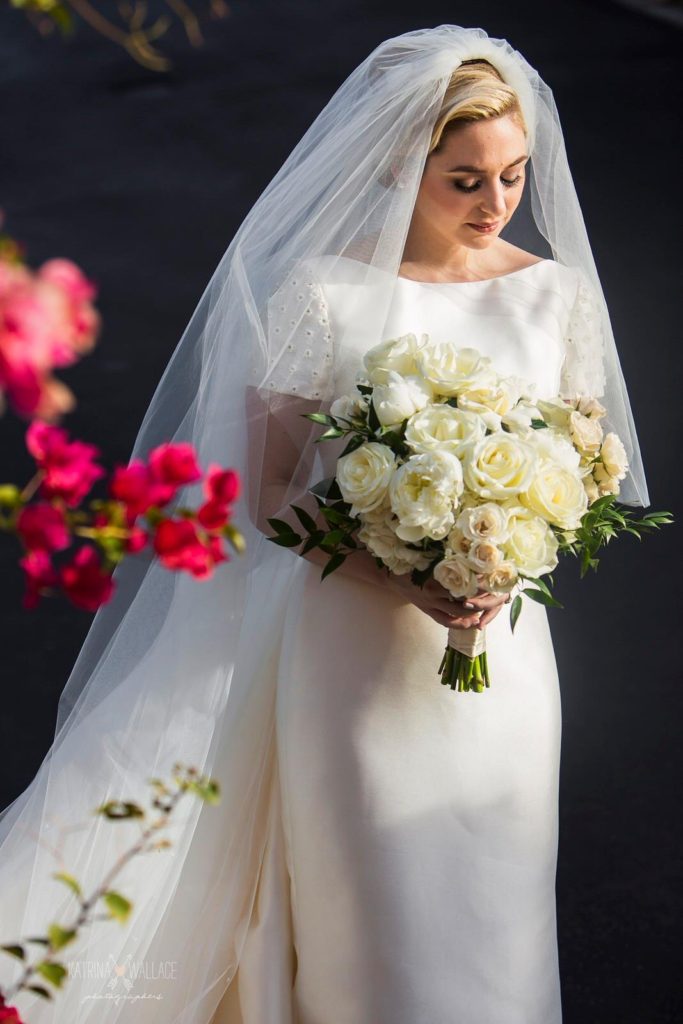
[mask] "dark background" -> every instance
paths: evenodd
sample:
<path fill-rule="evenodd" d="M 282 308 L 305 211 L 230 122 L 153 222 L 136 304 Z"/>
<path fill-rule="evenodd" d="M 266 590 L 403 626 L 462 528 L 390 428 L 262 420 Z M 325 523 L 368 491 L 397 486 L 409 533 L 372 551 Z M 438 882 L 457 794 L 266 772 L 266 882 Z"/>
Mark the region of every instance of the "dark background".
<path fill-rule="evenodd" d="M 72 257 L 99 286 L 104 329 L 94 353 L 60 375 L 76 393 L 79 407 L 62 423 L 72 435 L 101 446 L 105 464 L 125 463 L 152 392 L 208 280 L 243 217 L 311 122 L 346 76 L 382 39 L 411 29 L 449 23 L 480 27 L 518 48 L 554 90 L 577 188 L 613 323 L 641 442 L 653 508 L 676 509 L 681 476 L 679 404 L 681 173 L 676 151 L 680 128 L 681 33 L 674 25 L 608 2 L 571 0 L 360 2 L 341 0 L 249 2 L 233 3 L 229 19 L 205 24 L 206 44 L 194 51 L 176 29 L 163 47 L 176 64 L 166 74 L 142 70 L 121 50 L 85 29 L 70 43 L 40 37 L 19 12 L 0 9 L 0 201 L 7 231 L 25 243 L 32 266 L 51 256 Z M 680 641 L 677 525 L 643 541 L 628 537 L 604 553 L 600 572 L 579 584 L 574 564 L 558 573 L 557 592 L 566 610 L 549 612 L 562 686 L 563 722 L 558 917 L 565 1024 L 662 1024 L 683 1019 L 680 980 Z M 53 738 L 57 702 L 92 618 L 55 598 L 31 613 L 19 607 L 23 585 L 14 540 L 0 537 L 2 807 L 27 786 Z M 8 413 L 1 422 L 0 480 L 25 482 L 31 467 L 23 445 L 25 426 Z"/>

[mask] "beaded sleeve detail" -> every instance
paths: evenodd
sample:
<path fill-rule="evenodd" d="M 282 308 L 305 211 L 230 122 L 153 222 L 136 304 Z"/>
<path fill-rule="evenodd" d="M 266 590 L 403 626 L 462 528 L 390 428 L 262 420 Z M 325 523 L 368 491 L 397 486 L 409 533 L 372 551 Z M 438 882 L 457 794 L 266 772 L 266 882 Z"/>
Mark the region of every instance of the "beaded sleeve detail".
<path fill-rule="evenodd" d="M 604 360 L 605 349 L 602 311 L 595 291 L 581 273 L 573 306 L 570 313 L 565 339 L 566 352 L 561 374 L 560 392 L 563 397 L 570 398 L 579 395 L 589 395 L 596 398 L 604 395 L 606 383 Z"/>
<path fill-rule="evenodd" d="M 270 390 L 306 398 L 323 400 L 329 396 L 333 377 L 333 341 L 329 310 L 322 286 L 310 269 L 300 263 L 286 278 L 268 302 L 268 332 L 271 361 L 264 386 Z"/>

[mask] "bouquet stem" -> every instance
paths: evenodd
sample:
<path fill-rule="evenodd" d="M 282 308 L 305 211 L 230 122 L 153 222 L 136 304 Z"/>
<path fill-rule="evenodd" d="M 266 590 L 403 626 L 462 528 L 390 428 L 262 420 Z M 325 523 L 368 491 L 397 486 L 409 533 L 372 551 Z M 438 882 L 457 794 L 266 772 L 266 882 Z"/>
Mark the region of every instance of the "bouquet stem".
<path fill-rule="evenodd" d="M 479 693 L 490 686 L 490 680 L 485 645 L 485 630 L 470 627 L 465 629 L 450 628 L 448 634 L 448 642 L 438 671 L 443 685 L 448 685 L 454 690 L 468 692 L 472 690 Z"/>

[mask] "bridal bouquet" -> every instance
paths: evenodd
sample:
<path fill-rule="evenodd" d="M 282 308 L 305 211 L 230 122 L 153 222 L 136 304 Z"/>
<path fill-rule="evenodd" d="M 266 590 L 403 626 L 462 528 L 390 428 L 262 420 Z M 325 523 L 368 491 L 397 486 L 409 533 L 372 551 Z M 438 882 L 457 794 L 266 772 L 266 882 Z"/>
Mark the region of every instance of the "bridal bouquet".
<path fill-rule="evenodd" d="M 378 344 L 365 353 L 356 381 L 356 394 L 337 397 L 327 413 L 304 414 L 327 429 L 318 440 L 351 436 L 337 463 L 335 476 L 311 488 L 327 527 L 324 531 L 304 509 L 291 506 L 309 535 L 302 553 L 316 546 L 330 554 L 321 578 L 334 571 L 355 548 L 366 547 L 380 565 L 395 574 L 408 574 L 417 586 L 433 576 L 456 600 L 483 592 L 509 595 L 511 627 L 514 631 L 524 596 L 545 605 L 561 606 L 551 593 L 552 573 L 561 554 L 570 553 L 581 558 L 581 576 L 598 565 L 597 551 L 620 531 L 639 535 L 672 520 L 669 512 L 650 513 L 639 520 L 615 501 L 628 468 L 624 447 L 616 433 L 602 431 L 606 409 L 593 397 L 536 399 L 535 386 L 520 378 L 498 374 L 490 359 L 474 349 L 410 334 Z M 451 628 L 438 675 L 453 689 L 481 692 L 490 685 L 484 628 Z M 284 520 L 268 519 L 277 535 L 268 539 L 285 546 L 296 546 L 304 540 Z"/>

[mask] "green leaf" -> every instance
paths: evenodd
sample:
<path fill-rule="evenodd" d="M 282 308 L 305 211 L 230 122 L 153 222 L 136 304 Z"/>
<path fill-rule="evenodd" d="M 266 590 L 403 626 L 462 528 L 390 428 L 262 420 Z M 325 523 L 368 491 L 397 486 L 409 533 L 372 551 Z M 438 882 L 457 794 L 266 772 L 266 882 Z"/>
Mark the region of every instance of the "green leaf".
<path fill-rule="evenodd" d="M 339 457 L 346 455 L 353 451 L 357 450 L 361 445 L 365 443 L 366 439 L 363 435 L 356 435 L 351 438 Z"/>
<path fill-rule="evenodd" d="M 344 535 L 344 530 L 337 529 L 327 533 L 320 545 L 324 550 L 334 549 L 340 542 Z"/>
<path fill-rule="evenodd" d="M 535 584 L 541 591 L 549 596 L 552 596 L 551 592 L 548 586 L 542 578 L 522 577 L 529 582 Z"/>
<path fill-rule="evenodd" d="M 290 524 L 285 521 L 275 518 L 268 518 L 267 521 L 278 534 L 287 535 L 294 533 L 293 528 Z"/>
<path fill-rule="evenodd" d="M 316 522 L 306 510 L 295 505 L 291 505 L 292 508 L 300 521 L 309 534 L 314 532 L 318 529 Z"/>
<path fill-rule="evenodd" d="M 331 557 L 324 568 L 321 575 L 321 580 L 324 580 L 329 574 L 335 570 L 344 562 L 346 555 L 339 552 Z"/>
<path fill-rule="evenodd" d="M 297 547 L 303 539 L 296 534 L 292 533 L 288 535 L 282 534 L 276 537 L 267 537 L 266 539 L 280 546 L 287 547 Z"/>
<path fill-rule="evenodd" d="M 94 813 L 100 813 L 111 820 L 128 819 L 138 817 L 144 817 L 145 812 L 137 804 L 129 802 L 113 800 L 99 806 Z"/>
<path fill-rule="evenodd" d="M 373 398 L 370 402 L 368 416 L 368 425 L 371 431 L 375 432 L 379 429 L 381 425 L 374 406 L 374 395 Z"/>
<path fill-rule="evenodd" d="M 50 1000 L 53 998 L 52 994 L 46 989 L 42 986 L 30 984 L 24 986 L 25 989 L 32 991 L 43 998 Z"/>
<path fill-rule="evenodd" d="M 25 960 L 25 952 L 23 946 L 17 944 L 1 945 L 0 949 L 9 955 L 13 956 L 21 960 Z"/>
<path fill-rule="evenodd" d="M 66 945 L 74 939 L 77 933 L 76 930 L 62 928 L 59 924 L 52 923 L 48 927 L 47 932 L 50 943 L 53 949 L 59 949 Z"/>
<path fill-rule="evenodd" d="M 65 883 L 76 895 L 80 896 L 82 893 L 81 887 L 75 878 L 71 875 L 64 872 L 59 872 L 57 873 L 53 873 L 52 877 Z"/>
<path fill-rule="evenodd" d="M 322 413 L 307 413 L 302 415 L 316 423 L 326 425 L 336 425 L 336 421 L 335 418 L 328 414 Z"/>
<path fill-rule="evenodd" d="M 518 593 L 512 601 L 510 612 L 510 621 L 511 631 L 514 632 L 515 627 L 522 609 L 522 598 Z"/>
<path fill-rule="evenodd" d="M 336 427 L 331 427 L 316 439 L 316 443 L 322 441 L 330 439 L 335 439 L 344 436 L 345 431 L 340 429 Z"/>
<path fill-rule="evenodd" d="M 543 419 L 531 418 L 530 424 L 533 429 L 541 429 L 548 428 L 548 424 Z"/>
<path fill-rule="evenodd" d="M 302 556 L 314 548 L 319 546 L 320 542 L 325 535 L 323 530 L 317 530 L 311 534 L 301 551 Z"/>
<path fill-rule="evenodd" d="M 323 499 L 333 500 L 342 497 L 335 477 L 330 477 L 321 481 L 309 489 L 311 493 L 318 496 Z"/>
<path fill-rule="evenodd" d="M 215 805 L 220 802 L 220 785 L 216 780 L 210 779 L 202 782 L 200 781 L 191 782 L 188 787 L 189 791 L 193 792 L 208 804 Z"/>
<path fill-rule="evenodd" d="M 324 508 L 321 513 L 327 522 L 334 524 L 341 524 L 346 525 L 349 521 L 349 519 L 353 519 L 355 517 L 351 517 L 345 512 L 341 512 L 334 508 Z"/>
<path fill-rule="evenodd" d="M 39 973 L 48 981 L 56 987 L 60 988 L 64 979 L 67 975 L 67 971 L 62 964 L 52 961 L 42 961 L 37 964 L 35 969 Z"/>
<path fill-rule="evenodd" d="M 551 607 L 563 608 L 564 606 L 552 596 L 540 590 L 530 589 L 526 589 L 521 592 L 537 603 Z"/>
<path fill-rule="evenodd" d="M 102 898 L 110 912 L 111 917 L 125 923 L 132 909 L 132 904 L 124 897 L 115 891 L 109 890 L 103 894 Z"/>

